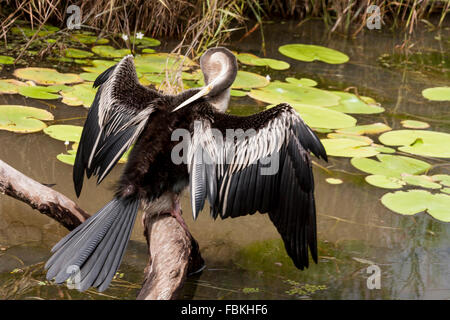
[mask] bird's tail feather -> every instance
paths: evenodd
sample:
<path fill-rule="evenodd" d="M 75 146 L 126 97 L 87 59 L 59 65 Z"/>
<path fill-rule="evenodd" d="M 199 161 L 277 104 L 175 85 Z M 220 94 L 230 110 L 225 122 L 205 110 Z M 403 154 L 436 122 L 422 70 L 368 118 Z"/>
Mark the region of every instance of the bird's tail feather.
<path fill-rule="evenodd" d="M 81 292 L 92 286 L 97 287 L 99 291 L 103 291 L 108 287 L 120 264 L 134 224 L 140 202 L 136 199 L 122 199 L 114 198 L 108 204 L 61 240 L 52 249 L 53 255 L 46 264 L 47 274 L 47 279 L 50 280 L 54 278 L 56 283 L 62 283 L 72 276 L 73 272 L 79 270 L 76 286 Z"/>

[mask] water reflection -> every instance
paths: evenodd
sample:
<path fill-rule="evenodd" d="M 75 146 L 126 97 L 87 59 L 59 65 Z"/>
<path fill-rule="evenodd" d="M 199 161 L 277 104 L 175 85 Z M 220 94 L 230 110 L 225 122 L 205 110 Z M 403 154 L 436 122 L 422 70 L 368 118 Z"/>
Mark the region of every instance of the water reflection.
<path fill-rule="evenodd" d="M 326 166 L 345 183 L 331 186 L 324 181 L 330 174 L 315 166 L 317 209 L 318 213 L 319 263 L 302 272 L 296 269 L 286 255 L 278 234 L 266 215 L 256 215 L 214 222 L 205 210 L 196 222 L 192 221 L 188 194 L 184 195 L 182 203 L 187 224 L 200 244 L 208 268 L 200 275 L 189 279 L 183 294 L 186 299 L 413 299 L 450 299 L 450 279 L 448 266 L 450 262 L 449 224 L 439 222 L 424 213 L 411 217 L 397 215 L 386 209 L 378 200 L 385 192 L 368 185 L 346 159 L 333 158 Z M 297 29 L 293 24 L 271 25 L 266 35 L 268 57 L 286 59 L 277 52 L 278 45 L 299 42 L 323 44 L 347 53 L 351 58 L 349 63 L 337 66 L 320 63 L 306 63 L 290 61 L 292 67 L 285 72 L 266 71 L 274 80 L 289 77 L 309 77 L 319 82 L 319 87 L 340 90 L 356 85 L 359 94 L 374 97 L 386 110 L 384 114 L 356 116 L 360 124 L 383 122 L 394 128 L 400 128 L 399 122 L 406 114 L 429 122 L 433 130 L 448 131 L 450 124 L 448 108 L 430 107 L 420 94 L 421 90 L 432 84 L 443 82 L 441 78 L 431 78 L 406 69 L 399 71 L 382 67 L 376 60 L 382 53 L 392 53 L 403 37 L 386 32 L 367 32 L 356 40 L 345 40 L 339 36 L 329 37 L 321 25 L 312 22 Z M 142 225 L 138 218 L 120 273 L 122 274 L 102 296 L 93 290 L 83 294 L 61 287 L 45 284 L 42 264 L 49 256 L 49 248 L 68 232 L 52 220 L 14 199 L 0 195 L 0 298 L 103 299 L 134 299 L 140 286 L 147 257 Z M 42 183 L 55 183 L 55 189 L 75 200 L 71 175 L 72 168 L 56 160 L 56 155 L 66 150 L 63 144 L 41 133 L 22 135 L 0 131 L 0 159 Z M 93 180 L 88 182 L 78 202 L 87 212 L 95 212 L 112 198 L 112 186 L 118 177 L 122 168 L 119 164 L 98 188 Z M 48 109 L 60 120 L 86 117 L 86 110 L 79 107 L 69 107 L 58 102 L 50 104 L 17 96 L 1 95 L 0 104 L 23 104 Z M 233 98 L 231 112 L 238 114 L 248 114 L 261 110 L 262 106 L 249 98 Z M 373 262 L 381 269 L 381 289 L 367 289 L 367 268 Z M 232 45 L 233 49 L 260 55 L 258 33 L 252 38 Z M 442 50 L 433 33 L 417 33 L 417 47 Z M 439 173 L 449 173 L 449 168 L 445 161 L 440 161 Z M 66 121 L 71 124 L 83 124 L 83 119 Z"/>

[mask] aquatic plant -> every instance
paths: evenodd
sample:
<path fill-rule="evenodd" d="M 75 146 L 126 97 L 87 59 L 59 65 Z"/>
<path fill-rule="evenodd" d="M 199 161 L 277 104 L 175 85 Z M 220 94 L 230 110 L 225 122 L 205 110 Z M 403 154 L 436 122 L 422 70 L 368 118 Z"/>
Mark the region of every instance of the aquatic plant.
<path fill-rule="evenodd" d="M 122 0 L 116 1 L 109 0 L 83 1 L 79 0 L 71 3 L 77 5 L 90 14 L 84 18 L 83 23 L 91 28 L 119 34 L 126 33 L 128 40 L 133 40 L 135 30 L 156 37 L 176 37 L 183 38 L 192 43 L 195 42 L 194 48 L 198 52 L 209 46 L 222 43 L 229 38 L 231 32 L 245 27 L 249 18 L 257 22 L 247 33 L 253 32 L 262 26 L 264 19 L 272 19 L 277 17 L 297 19 L 301 22 L 309 18 L 320 17 L 331 32 L 339 31 L 356 35 L 364 29 L 371 14 L 367 13 L 368 2 L 356 1 L 344 2 L 339 0 L 325 1 L 312 0 L 307 3 L 282 0 L 271 1 L 243 0 L 222 0 L 202 1 L 198 0 L 150 1 L 139 0 L 132 2 Z M 2 38 L 19 18 L 26 19 L 33 28 L 12 29 L 18 33 L 30 37 L 44 36 L 59 29 L 45 26 L 45 21 L 52 21 L 58 26 L 65 26 L 69 15 L 64 2 L 53 0 L 42 1 L 37 6 L 34 0 L 9 0 L 7 7 L 2 8 Z M 398 2 L 383 0 L 374 0 L 369 3 L 380 8 L 380 18 L 387 26 L 400 27 L 411 32 L 420 22 L 425 21 L 430 25 L 429 17 L 434 14 L 439 17 L 437 25 L 441 25 L 449 10 L 449 2 L 444 1 L 440 2 L 428 0 L 422 1 L 419 6 L 416 0 L 406 0 Z M 95 41 L 91 38 L 82 36 L 79 38 L 88 41 Z"/>
<path fill-rule="evenodd" d="M 425 89 L 422 91 L 422 95 L 429 100 L 436 101 L 450 101 L 450 87 L 434 87 L 436 88 L 431 88 Z"/>
<path fill-rule="evenodd" d="M 286 77 L 284 81 L 278 80 L 272 81 L 265 73 L 268 69 L 285 70 L 289 68 L 289 63 L 268 57 L 262 58 L 249 53 L 235 53 L 240 64 L 249 65 L 251 71 L 241 70 L 232 86 L 231 95 L 235 97 L 248 97 L 267 104 L 266 108 L 285 102 L 290 103 L 299 113 L 305 122 L 317 132 L 328 133 L 321 140 L 329 156 L 351 158 L 352 165 L 367 174 L 364 178 L 367 183 L 373 186 L 386 189 L 421 188 L 440 191 L 440 195 L 449 192 L 443 186 L 446 178 L 436 172 L 435 176 L 422 175 L 430 169 L 430 164 L 423 161 L 394 154 L 400 152 L 430 157 L 450 157 L 442 146 L 449 143 L 449 134 L 425 130 L 393 130 L 385 122 L 357 124 L 357 118 L 351 115 L 383 113 L 385 109 L 371 97 L 359 95 L 357 89 L 351 92 L 326 89 L 316 80 L 305 78 Z M 204 82 L 197 61 L 179 54 L 159 52 L 149 47 L 159 45 L 160 41 L 147 37 L 134 35 L 124 40 L 117 35 L 111 35 L 105 38 L 89 33 L 76 32 L 72 36 L 76 42 L 61 50 L 52 50 L 53 58 L 63 64 L 79 64 L 84 73 L 63 73 L 55 69 L 33 67 L 16 69 L 13 74 L 24 82 L 14 79 L 0 79 L 0 93 L 18 94 L 35 99 L 60 99 L 65 105 L 90 107 L 97 91 L 91 85 L 99 74 L 116 63 L 123 56 L 130 53 L 131 49 L 104 44 L 118 38 L 124 47 L 128 41 L 133 41 L 137 74 L 140 82 L 145 85 L 155 86 L 158 90 L 173 90 L 169 74 L 177 74 L 178 90 L 202 86 Z M 322 46 L 298 44 L 280 46 L 280 51 L 288 56 L 311 63 L 345 63 L 350 58 L 345 54 Z M 74 164 L 79 137 L 72 138 L 62 135 L 64 142 L 73 142 L 71 149 L 57 155 L 57 159 L 68 164 Z M 424 89 L 424 97 L 438 100 L 447 97 L 446 87 Z M 426 122 L 407 119 L 401 122 L 406 129 L 425 129 L 430 125 Z M 59 131 L 70 136 L 70 126 L 50 126 L 45 132 L 56 139 Z M 42 34 L 52 38 L 58 30 L 49 28 Z M 342 183 L 342 179 L 328 178 L 327 182 L 335 185 Z M 36 32 L 25 29 L 27 33 L 34 36 Z M 125 163 L 128 152 L 120 161 Z M 383 145 L 375 143 L 377 138 Z M 81 126 L 74 131 L 81 132 Z M 378 160 L 368 159 L 375 156 Z M 25 130 L 16 132 L 30 132 Z M 437 98 L 432 96 L 437 93 Z"/>
<path fill-rule="evenodd" d="M 408 191 L 398 191 L 394 193 L 387 193 L 381 198 L 381 202 L 389 209 L 400 214 L 407 215 L 413 215 L 425 211 L 436 219 L 446 222 L 450 222 L 450 210 L 447 209 L 450 207 L 450 196 L 443 194 L 433 194 L 424 190 L 410 190 Z"/>
<path fill-rule="evenodd" d="M 407 153 L 432 157 L 443 158 L 450 158 L 450 148 L 447 147 L 450 145 L 450 134 L 442 132 L 429 131 L 423 130 L 396 130 L 384 133 L 378 138 L 383 144 L 391 146 L 401 146 L 397 149 Z"/>
<path fill-rule="evenodd" d="M 25 133 L 37 132 L 47 127 L 47 125 L 42 121 L 48 121 L 54 119 L 53 115 L 48 111 L 37 108 L 25 106 L 17 105 L 0 105 L 0 130 L 5 130 L 14 132 Z"/>
<path fill-rule="evenodd" d="M 316 60 L 322 61 L 331 64 L 339 64 L 347 62 L 350 58 L 345 54 L 333 49 L 324 47 L 323 46 L 304 44 L 287 44 L 279 47 L 279 52 L 288 57 L 298 60 L 302 61 L 309 62 Z"/>

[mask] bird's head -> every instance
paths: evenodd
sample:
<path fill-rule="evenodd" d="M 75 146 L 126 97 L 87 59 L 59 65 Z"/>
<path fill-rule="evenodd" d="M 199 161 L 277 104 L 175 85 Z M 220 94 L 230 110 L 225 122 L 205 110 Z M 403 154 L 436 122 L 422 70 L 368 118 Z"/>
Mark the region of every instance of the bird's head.
<path fill-rule="evenodd" d="M 185 101 L 174 109 L 173 112 L 203 97 L 205 97 L 218 111 L 225 112 L 228 107 L 230 96 L 230 89 L 236 77 L 238 69 L 236 58 L 232 52 L 223 47 L 215 47 L 207 50 L 200 59 L 200 66 L 204 76 L 205 86 L 198 92 L 190 98 Z"/>

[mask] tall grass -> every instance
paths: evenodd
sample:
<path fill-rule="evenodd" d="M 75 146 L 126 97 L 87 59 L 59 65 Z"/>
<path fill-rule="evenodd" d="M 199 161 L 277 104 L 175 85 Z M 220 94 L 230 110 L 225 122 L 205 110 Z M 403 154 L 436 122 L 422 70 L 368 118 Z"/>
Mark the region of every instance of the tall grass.
<path fill-rule="evenodd" d="M 434 14 L 438 19 L 433 27 L 440 27 L 450 9 L 450 1 L 421 0 L 243 0 L 77 0 L 68 2 L 59 0 L 3 0 L 0 4 L 1 29 L 0 37 L 6 37 L 7 30 L 19 19 L 26 19 L 35 29 L 46 23 L 51 23 L 59 27 L 65 27 L 68 16 L 67 7 L 73 3 L 81 8 L 83 27 L 100 32 L 131 33 L 142 31 L 151 36 L 159 38 L 177 37 L 192 45 L 192 52 L 201 52 L 204 48 L 225 42 L 231 33 L 238 29 L 247 27 L 249 19 L 257 21 L 251 31 L 258 29 L 262 32 L 263 19 L 294 19 L 300 22 L 310 18 L 321 18 L 330 31 L 355 36 L 363 30 L 370 15 L 366 12 L 369 5 L 376 5 L 380 8 L 381 18 L 385 25 L 412 33 L 421 21 L 431 26 L 430 17 Z"/>

